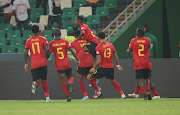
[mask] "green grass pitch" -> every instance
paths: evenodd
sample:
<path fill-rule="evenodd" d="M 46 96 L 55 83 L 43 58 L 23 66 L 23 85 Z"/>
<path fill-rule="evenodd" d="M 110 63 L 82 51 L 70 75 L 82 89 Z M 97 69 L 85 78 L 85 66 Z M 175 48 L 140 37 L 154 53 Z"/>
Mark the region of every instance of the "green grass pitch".
<path fill-rule="evenodd" d="M 71 102 L 66 102 L 66 100 L 54 100 L 53 99 L 51 103 L 46 103 L 45 100 L 23 100 L 19 101 L 15 100 L 1 100 L 0 103 L 0 115 L 96 115 L 147 115 L 180 115 L 180 98 L 168 98 L 154 99 L 150 101 L 144 101 L 143 98 L 135 99 L 131 99 L 127 98 L 129 99 L 92 99 L 86 100 L 74 99 L 73 98 Z"/>

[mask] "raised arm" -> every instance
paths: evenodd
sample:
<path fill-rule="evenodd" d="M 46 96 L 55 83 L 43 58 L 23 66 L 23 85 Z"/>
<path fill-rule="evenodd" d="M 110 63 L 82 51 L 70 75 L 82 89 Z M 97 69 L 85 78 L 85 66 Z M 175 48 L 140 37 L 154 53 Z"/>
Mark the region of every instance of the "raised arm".
<path fill-rule="evenodd" d="M 85 33 L 85 30 L 82 30 L 80 34 L 76 39 L 76 40 L 80 40 L 82 36 L 83 37 Z"/>

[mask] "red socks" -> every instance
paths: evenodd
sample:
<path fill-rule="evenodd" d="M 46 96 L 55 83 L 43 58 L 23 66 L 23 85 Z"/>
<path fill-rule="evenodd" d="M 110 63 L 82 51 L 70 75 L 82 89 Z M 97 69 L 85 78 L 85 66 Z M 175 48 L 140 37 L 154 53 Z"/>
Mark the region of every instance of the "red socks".
<path fill-rule="evenodd" d="M 115 81 L 112 83 L 117 90 L 122 96 L 123 92 L 120 85 Z"/>
<path fill-rule="evenodd" d="M 73 77 L 69 77 L 68 80 L 68 82 L 72 83 L 71 84 L 72 86 L 74 79 Z"/>
<path fill-rule="evenodd" d="M 150 91 L 150 84 L 146 84 L 146 89 Z"/>
<path fill-rule="evenodd" d="M 140 88 L 136 86 L 135 90 L 135 94 L 139 94 Z"/>
<path fill-rule="evenodd" d="M 69 94 L 69 92 L 67 87 L 67 83 L 65 82 L 63 82 L 62 85 L 62 87 L 67 97 Z"/>
<path fill-rule="evenodd" d="M 93 80 L 88 80 L 92 87 L 98 92 L 99 92 L 99 89 L 95 81 L 97 80 L 95 79 L 91 79 Z M 87 75 L 85 78 L 87 79 Z"/>
<path fill-rule="evenodd" d="M 44 90 L 45 96 L 49 96 L 48 86 L 47 81 L 42 81 L 42 85 Z"/>
<path fill-rule="evenodd" d="M 154 95 L 155 96 L 159 96 L 156 89 L 152 90 L 151 90 Z"/>
<path fill-rule="evenodd" d="M 39 86 L 39 82 L 36 82 L 36 87 L 38 87 Z"/>
<path fill-rule="evenodd" d="M 83 81 L 80 81 L 79 84 L 81 90 L 84 96 L 88 96 L 87 93 L 85 86 Z"/>
<path fill-rule="evenodd" d="M 143 97 L 146 93 L 145 89 L 143 88 L 145 87 L 142 87 L 140 88 L 143 95 Z"/>

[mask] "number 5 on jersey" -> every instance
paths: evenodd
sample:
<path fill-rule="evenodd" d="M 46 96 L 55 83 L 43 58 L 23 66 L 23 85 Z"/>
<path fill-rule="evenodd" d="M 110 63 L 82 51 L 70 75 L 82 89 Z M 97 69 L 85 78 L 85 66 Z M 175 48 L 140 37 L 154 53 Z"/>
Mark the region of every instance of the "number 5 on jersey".
<path fill-rule="evenodd" d="M 62 50 L 61 52 L 62 48 L 63 47 L 59 47 L 58 49 L 57 47 L 57 54 L 60 54 L 62 56 L 57 58 L 61 59 L 64 59 L 64 55 Z"/>

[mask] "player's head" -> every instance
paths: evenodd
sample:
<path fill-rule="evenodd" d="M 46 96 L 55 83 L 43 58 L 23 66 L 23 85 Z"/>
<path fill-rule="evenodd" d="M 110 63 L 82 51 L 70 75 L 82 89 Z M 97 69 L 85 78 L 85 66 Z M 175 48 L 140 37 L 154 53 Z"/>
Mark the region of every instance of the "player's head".
<path fill-rule="evenodd" d="M 80 35 L 81 31 L 80 30 L 76 30 L 74 33 L 75 38 L 76 38 Z"/>
<path fill-rule="evenodd" d="M 143 28 L 145 32 L 145 33 L 150 31 L 150 26 L 146 24 L 144 26 L 143 24 Z"/>
<path fill-rule="evenodd" d="M 80 26 L 83 22 L 83 17 L 79 16 L 78 15 L 75 19 L 74 23 L 75 23 L 77 27 L 81 27 Z"/>
<path fill-rule="evenodd" d="M 39 26 L 37 25 L 33 25 L 32 28 L 32 33 L 34 34 L 38 34 L 39 30 Z"/>
<path fill-rule="evenodd" d="M 136 36 L 139 37 L 144 37 L 144 30 L 140 28 L 137 28 L 136 32 Z"/>
<path fill-rule="evenodd" d="M 100 31 L 99 33 L 98 31 L 97 37 L 98 35 L 98 40 L 102 40 L 105 39 L 105 33 Z"/>
<path fill-rule="evenodd" d="M 59 37 L 61 36 L 61 32 L 60 29 L 55 29 L 54 32 L 55 39 L 57 37 Z"/>

